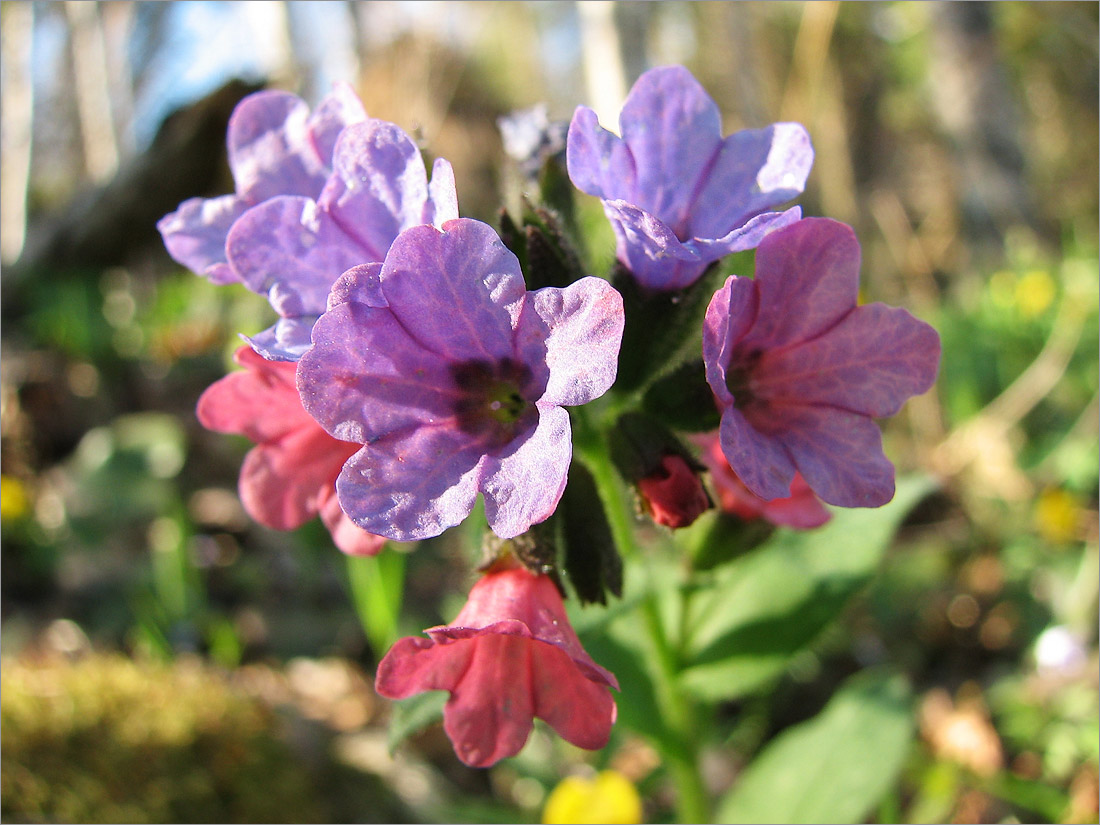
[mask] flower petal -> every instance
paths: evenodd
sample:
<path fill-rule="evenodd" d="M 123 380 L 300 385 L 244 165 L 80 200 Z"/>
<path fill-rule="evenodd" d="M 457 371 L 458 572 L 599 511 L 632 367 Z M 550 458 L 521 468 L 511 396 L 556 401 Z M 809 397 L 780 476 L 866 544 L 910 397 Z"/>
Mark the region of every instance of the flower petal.
<path fill-rule="evenodd" d="M 681 66 L 669 66 L 650 70 L 641 75 L 629 93 L 620 115 L 621 134 L 633 157 L 638 174 L 632 203 L 659 218 L 676 233 L 686 232 L 689 226 L 689 212 L 699 183 L 721 146 L 721 117 L 716 105 L 691 73 Z"/>
<path fill-rule="evenodd" d="M 790 200 L 802 193 L 813 162 L 813 152 L 809 136 L 804 127 L 796 123 L 777 123 L 764 128 L 737 132 L 724 140 L 693 204 L 690 231 L 693 236 L 704 238 L 720 238 L 755 216 Z"/>
<path fill-rule="evenodd" d="M 296 362 L 311 345 L 312 328 L 318 315 L 304 315 L 294 318 L 281 318 L 271 327 L 253 336 L 241 336 L 253 350 L 267 360 L 282 362 Z"/>
<path fill-rule="evenodd" d="M 370 261 L 369 254 L 309 198 L 283 196 L 272 198 L 246 212 L 234 225 L 228 236 L 226 247 L 229 261 L 249 289 L 271 298 L 273 305 L 286 316 L 320 313 L 324 311 L 331 286 L 342 273 L 353 266 Z"/>
<path fill-rule="evenodd" d="M 798 222 L 802 217 L 801 207 L 795 206 L 782 212 L 767 212 L 757 215 L 720 238 L 694 237 L 685 243 L 685 246 L 697 252 L 701 258 L 709 261 L 718 259 L 728 254 L 757 247 L 767 235 L 777 230 Z"/>
<path fill-rule="evenodd" d="M 370 119 L 347 127 L 337 142 L 333 160 L 333 172 L 318 200 L 319 205 L 329 212 L 346 233 L 353 237 L 366 253 L 359 263 L 383 261 L 392 242 L 403 229 L 424 223 L 425 208 L 429 201 L 428 180 L 422 156 L 410 137 L 396 125 L 379 119 Z"/>
<path fill-rule="evenodd" d="M 277 439 L 304 426 L 317 426 L 301 407 L 295 384 L 295 365 L 268 361 L 246 347 L 240 347 L 235 354 L 235 361 L 245 369 L 230 373 L 207 388 L 200 397 L 196 411 L 200 423 L 206 428 L 214 431 L 244 435 L 257 444 Z"/>
<path fill-rule="evenodd" d="M 453 420 L 456 391 L 449 365 L 412 338 L 388 308 L 373 308 L 360 303 L 343 303 L 322 315 L 313 328 L 313 346 L 302 356 L 298 367 L 297 384 L 304 408 L 335 438 L 364 444 L 419 425 L 436 425 Z"/>
<path fill-rule="evenodd" d="M 707 380 L 720 407 L 732 405 L 735 400 L 727 385 L 728 373 L 736 346 L 752 325 L 756 318 L 758 302 L 758 294 L 753 280 L 731 275 L 712 298 L 704 317 L 702 348 Z"/>
<path fill-rule="evenodd" d="M 353 523 L 340 507 L 334 481 L 319 495 L 319 505 L 320 515 L 337 548 L 349 555 L 377 555 L 386 544 L 386 538 L 367 532 Z"/>
<path fill-rule="evenodd" d="M 406 230 L 393 242 L 381 273 L 382 291 L 394 315 L 408 332 L 427 349 L 452 362 L 483 360 L 495 362 L 515 356 L 511 333 L 527 295 L 518 260 L 503 244 L 491 226 L 469 218 L 447 222 L 442 232 L 430 226 L 419 226 Z"/>
<path fill-rule="evenodd" d="M 386 307 L 387 303 L 381 289 L 380 274 L 382 266 L 380 262 L 357 265 L 343 273 L 332 286 L 327 301 L 327 309 L 331 310 L 339 304 L 354 302 L 377 308 Z"/>
<path fill-rule="evenodd" d="M 442 158 L 437 158 L 433 164 L 432 174 L 429 186 L 429 202 L 426 206 L 421 223 L 429 223 L 439 228 L 449 221 L 459 218 L 456 187 L 453 168 L 449 162 Z"/>
<path fill-rule="evenodd" d="M 361 102 L 351 85 L 345 82 L 335 82 L 333 86 L 333 90 L 318 104 L 308 121 L 308 132 L 317 155 L 326 167 L 331 167 L 335 146 L 340 134 L 347 125 L 360 122 L 368 118 Z M 317 196 L 319 190 L 307 193 L 311 196 Z"/>
<path fill-rule="evenodd" d="M 500 456 L 489 455 L 484 459 L 482 480 L 479 486 L 484 495 L 486 518 L 491 529 L 500 538 L 511 538 L 524 532 L 534 524 L 542 522 L 553 513 L 564 490 L 571 456 L 571 434 L 568 414 L 561 406 L 540 407 L 538 425 L 532 433 L 524 438 L 513 452 Z"/>
<path fill-rule="evenodd" d="M 568 174 L 574 186 L 587 194 L 606 199 L 617 199 L 632 200 L 634 193 L 636 172 L 633 159 L 625 143 L 616 135 L 600 126 L 595 111 L 580 105 L 575 111 L 568 131 L 566 159 Z"/>
<path fill-rule="evenodd" d="M 860 248 L 852 228 L 827 218 L 807 218 L 768 235 L 757 248 L 755 282 L 759 287 L 760 303 L 756 323 L 740 344 L 744 352 L 773 349 L 798 343 L 817 337 L 836 324 L 856 306 L 859 282 Z"/>
<path fill-rule="evenodd" d="M 484 449 L 461 431 L 445 427 L 422 426 L 366 445 L 346 463 L 336 484 L 341 506 L 357 525 L 370 532 L 398 541 L 412 541 L 437 535 L 467 518 L 476 500 L 479 465 Z"/>
<path fill-rule="evenodd" d="M 247 202 L 235 195 L 226 195 L 216 198 L 192 198 L 181 203 L 177 210 L 161 218 L 157 224 L 167 250 L 175 261 L 219 285 L 236 282 L 239 278 L 226 263 L 226 238 L 233 224 L 248 208 Z"/>
<path fill-rule="evenodd" d="M 473 653 L 473 645 L 466 643 L 438 645 L 430 639 L 421 637 L 406 637 L 397 641 L 379 663 L 376 675 L 375 688 L 379 695 L 392 699 L 403 699 L 427 690 L 453 690 L 468 669 Z"/>
<path fill-rule="evenodd" d="M 719 432 L 722 451 L 734 472 L 755 495 L 767 500 L 787 497 L 796 469 L 779 436 L 762 433 L 751 424 L 737 408 L 730 406 L 723 410 Z"/>
<path fill-rule="evenodd" d="M 270 90 L 256 93 L 247 97 L 236 107 L 229 121 L 227 139 L 229 162 L 238 192 L 248 203 L 258 203 L 278 195 L 315 196 L 323 188 L 328 166 L 318 156 L 309 139 L 309 107 L 303 100 L 287 92 Z"/>
<path fill-rule="evenodd" d="M 625 256 L 627 265 L 637 280 L 648 289 L 657 290 L 679 289 L 687 286 L 700 276 L 711 259 L 705 259 L 698 249 L 681 241 L 669 226 L 652 214 L 630 203 L 620 200 L 605 200 L 602 205 L 616 235 L 620 260 Z M 726 253 L 719 251 L 715 258 Z"/>
<path fill-rule="evenodd" d="M 579 747 L 592 750 L 601 749 L 607 745 L 617 713 L 617 708 L 607 686 L 587 678 L 564 652 L 554 646 L 533 642 L 531 650 L 531 677 L 534 700 L 534 714 L 545 721 L 565 740 Z"/>
<path fill-rule="evenodd" d="M 781 441 L 812 490 L 827 503 L 844 507 L 878 507 L 890 501 L 894 493 L 894 467 L 883 453 L 881 433 L 872 418 L 836 408 L 786 405 L 770 405 L 768 413 L 770 422 L 780 432 L 774 437 Z"/>
<path fill-rule="evenodd" d="M 546 288 L 529 294 L 515 332 L 517 349 L 525 363 L 533 364 L 543 360 L 549 369 L 549 377 L 541 400 L 543 404 L 568 405 L 584 404 L 604 394 L 614 382 L 624 323 L 622 296 L 606 280 L 587 276 L 565 288 Z"/>
<path fill-rule="evenodd" d="M 939 336 L 932 327 L 916 319 L 906 310 L 877 303 L 855 308 L 838 324 L 817 338 L 790 348 L 763 353 L 753 373 L 752 387 L 757 396 L 779 403 L 824 404 L 875 417 L 893 416 L 909 397 L 927 391 L 935 379 L 940 350 Z"/>

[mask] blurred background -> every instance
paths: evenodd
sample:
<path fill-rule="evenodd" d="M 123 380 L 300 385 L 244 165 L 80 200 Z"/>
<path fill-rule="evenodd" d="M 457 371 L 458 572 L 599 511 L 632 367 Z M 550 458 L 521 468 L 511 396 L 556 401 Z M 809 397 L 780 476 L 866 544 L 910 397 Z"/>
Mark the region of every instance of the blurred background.
<path fill-rule="evenodd" d="M 726 132 L 794 119 L 808 127 L 817 153 L 802 210 L 851 223 L 862 241 L 864 297 L 904 306 L 939 329 L 945 348 L 939 383 L 884 426 L 888 453 L 903 473 L 927 472 L 940 486 L 907 520 L 873 582 L 770 692 L 725 708 L 731 735 L 708 756 L 708 781 L 718 794 L 776 734 L 820 709 L 841 677 L 884 657 L 906 672 L 919 696 L 910 751 L 898 780 L 876 807 L 875 822 L 1097 822 L 1098 352 L 1098 7 L 1095 3 L 419 2 L 21 2 L 2 2 L 2 160 L 0 202 L 2 350 L 2 653 L 0 803 L 6 821 L 539 821 L 547 794 L 563 776 L 611 765 L 641 790 L 647 822 L 671 818 L 670 786 L 647 742 L 622 729 L 599 756 L 570 748 L 538 728 L 525 752 L 487 772 L 461 767 L 437 727 L 419 731 L 390 754 L 389 705 L 371 692 L 372 669 L 392 639 L 453 618 L 469 584 L 469 556 L 458 529 L 410 554 L 403 606 L 375 607 L 399 570 L 348 562 L 317 522 L 284 534 L 251 523 L 235 494 L 245 440 L 203 431 L 193 416 L 197 396 L 230 368 L 237 332 L 255 333 L 270 324 L 267 302 L 240 287 L 214 287 L 169 260 L 153 224 L 185 198 L 232 191 L 224 149 L 226 119 L 242 96 L 265 86 L 292 90 L 315 104 L 336 79 L 353 83 L 370 115 L 394 121 L 455 167 L 461 214 L 497 224 L 499 205 L 516 206 L 526 179 L 504 150 L 496 119 L 543 102 L 550 121 L 568 121 L 578 102 L 593 106 L 610 129 L 632 80 L 651 65 L 686 64 L 723 108 Z M 605 273 L 614 247 L 597 201 L 576 196 L 593 236 L 590 267 Z"/>

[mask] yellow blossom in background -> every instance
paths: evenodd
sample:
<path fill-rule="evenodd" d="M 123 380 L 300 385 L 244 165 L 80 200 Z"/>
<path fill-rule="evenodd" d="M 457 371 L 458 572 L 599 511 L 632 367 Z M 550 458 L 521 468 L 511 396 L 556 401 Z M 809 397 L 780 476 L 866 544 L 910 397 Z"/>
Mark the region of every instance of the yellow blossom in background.
<path fill-rule="evenodd" d="M 1036 503 L 1034 517 L 1036 526 L 1043 539 L 1049 542 L 1058 544 L 1072 541 L 1076 538 L 1080 521 L 1081 509 L 1075 497 L 1066 490 L 1059 488 L 1049 488 L 1040 495 Z"/>
<path fill-rule="evenodd" d="M 7 521 L 21 518 L 27 513 L 28 505 L 28 497 L 25 487 L 19 479 L 4 474 L 0 479 L 0 520 Z"/>
<path fill-rule="evenodd" d="M 1015 302 L 1020 312 L 1024 317 L 1031 318 L 1037 317 L 1047 310 L 1054 301 L 1056 290 L 1055 284 L 1050 274 L 1045 270 L 1036 269 L 1025 273 L 1015 284 Z"/>
<path fill-rule="evenodd" d="M 625 824 L 642 822 L 642 803 L 636 788 L 627 778 L 617 771 L 605 770 L 591 779 L 573 776 L 563 779 L 549 795 L 543 814 L 543 823 L 555 823 L 563 825 L 567 823 L 620 823 Z"/>

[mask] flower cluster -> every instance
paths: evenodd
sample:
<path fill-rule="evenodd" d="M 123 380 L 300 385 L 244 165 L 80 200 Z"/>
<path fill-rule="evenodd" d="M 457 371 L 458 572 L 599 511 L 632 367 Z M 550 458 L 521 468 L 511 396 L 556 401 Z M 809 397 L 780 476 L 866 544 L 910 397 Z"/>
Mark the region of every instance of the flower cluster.
<path fill-rule="evenodd" d="M 244 434 L 256 444 L 240 468 L 240 499 L 257 522 L 290 530 L 317 514 L 346 554 L 378 554 L 386 543 L 428 539 L 467 519 L 480 493 L 495 548 L 455 622 L 397 642 L 378 665 L 377 690 L 394 699 L 433 689 L 449 692 L 443 724 L 463 762 L 484 767 L 520 751 L 537 716 L 580 748 L 603 748 L 616 715 L 616 679 L 586 654 L 565 613 L 563 571 L 583 602 L 620 589 L 619 557 L 585 462 L 602 449 L 638 493 L 641 513 L 668 529 L 683 528 L 712 506 L 707 477 L 727 513 L 805 530 L 828 520 L 826 506 L 878 506 L 892 498 L 894 475 L 875 422 L 933 384 L 940 355 L 937 333 L 901 309 L 857 304 L 860 248 L 850 228 L 825 218 L 803 218 L 799 206 L 775 211 L 802 192 L 814 158 L 808 135 L 799 124 L 783 123 L 722 137 L 719 109 L 685 68 L 668 66 L 644 73 L 623 105 L 619 136 L 600 127 L 592 110 L 579 106 L 568 128 L 563 164 L 577 190 L 599 198 L 616 235 L 618 266 L 610 279 L 586 274 L 556 211 L 542 205 L 517 225 L 505 214 L 501 230 L 459 215 L 453 172 L 446 160 L 435 160 L 430 178 L 415 142 L 396 125 L 368 117 L 350 88 L 340 85 L 312 112 L 294 95 L 266 91 L 243 100 L 230 122 L 228 141 L 235 194 L 187 201 L 158 225 L 175 260 L 220 284 L 238 282 L 267 298 L 278 320 L 235 353 L 241 368 L 212 385 L 199 400 L 198 419 L 211 430 Z M 698 369 L 677 369 L 688 389 L 669 402 L 718 425 L 717 433 L 680 439 L 678 419 L 662 420 L 650 403 L 674 353 L 662 343 L 662 313 L 679 305 L 678 294 L 703 288 L 711 297 L 695 341 Z M 726 254 L 756 248 L 754 278 L 731 274 L 715 292 L 709 280 Z M 546 140 L 531 139 L 534 165 L 563 163 Z M 649 376 L 641 388 L 615 385 L 625 366 Z M 568 546 L 560 563 L 547 526 L 560 523 Z M 655 325 L 624 343 L 628 325 Z"/>

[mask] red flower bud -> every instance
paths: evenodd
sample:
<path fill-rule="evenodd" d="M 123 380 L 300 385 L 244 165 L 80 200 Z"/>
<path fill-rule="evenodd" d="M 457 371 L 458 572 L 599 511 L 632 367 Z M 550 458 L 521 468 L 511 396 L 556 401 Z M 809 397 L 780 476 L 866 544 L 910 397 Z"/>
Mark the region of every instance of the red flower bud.
<path fill-rule="evenodd" d="M 666 454 L 659 467 L 647 476 L 638 481 L 637 485 L 645 509 L 656 522 L 674 529 L 685 527 L 692 523 L 712 505 L 697 473 L 681 455 Z"/>

